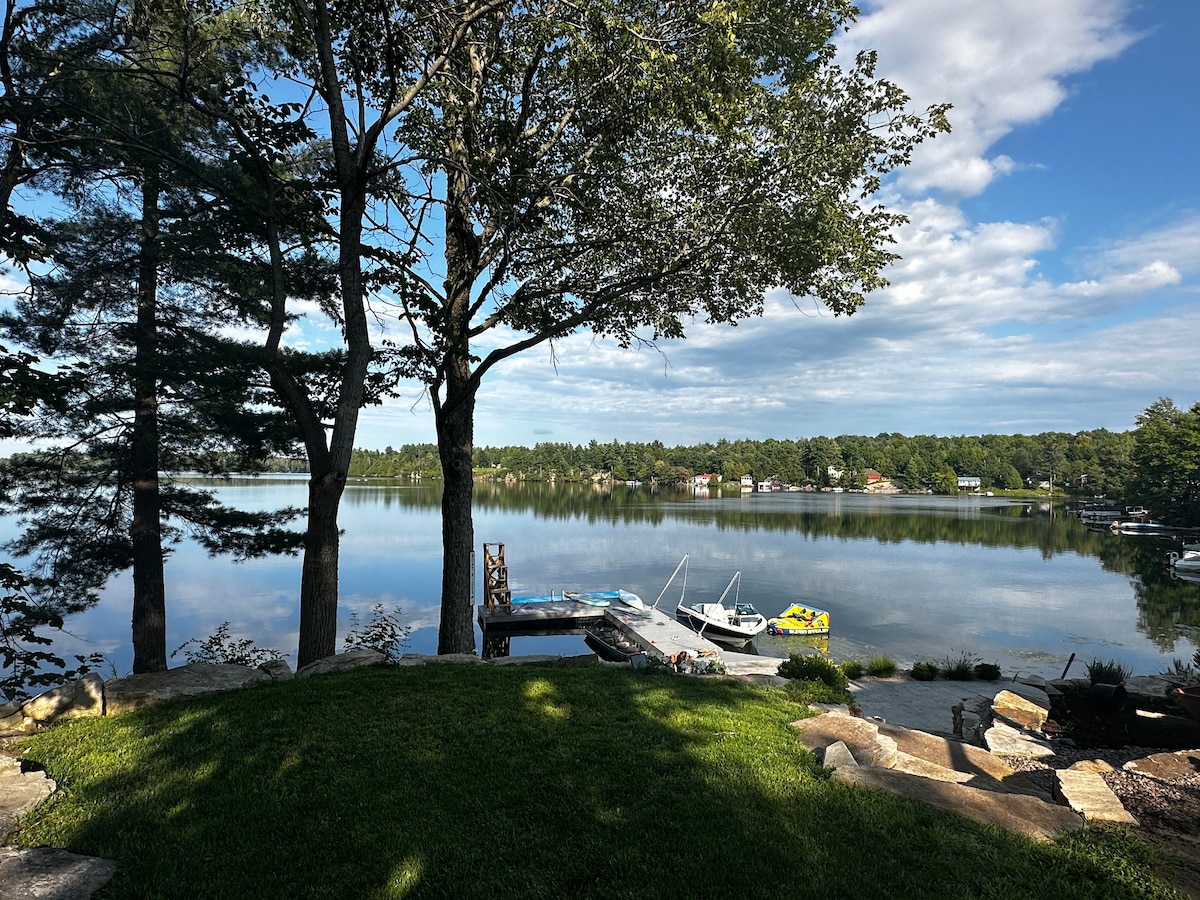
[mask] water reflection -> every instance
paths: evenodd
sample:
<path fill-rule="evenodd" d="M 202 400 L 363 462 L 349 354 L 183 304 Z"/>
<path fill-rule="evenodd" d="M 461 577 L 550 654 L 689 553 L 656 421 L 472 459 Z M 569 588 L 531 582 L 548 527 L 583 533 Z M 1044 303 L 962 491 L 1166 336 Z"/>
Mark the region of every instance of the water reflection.
<path fill-rule="evenodd" d="M 825 494 L 709 495 L 666 489 L 534 484 L 480 484 L 476 493 L 476 541 L 505 541 L 514 592 L 536 594 L 566 588 L 631 590 L 653 602 L 682 554 L 691 553 L 688 598 L 715 599 L 736 569 L 743 571 L 742 592 L 769 616 L 800 600 L 832 611 L 833 632 L 821 648 L 840 658 L 886 652 L 902 663 L 970 651 L 1011 670 L 1058 675 L 1067 657 L 1119 659 L 1141 672 L 1160 671 L 1175 657 L 1191 657 L 1200 633 L 1200 584 L 1172 578 L 1163 563 L 1176 541 L 1085 530 L 1070 513 L 1046 503 L 1013 503 L 996 498 Z M 375 603 L 398 604 L 413 631 L 410 650 L 435 653 L 440 583 L 440 502 L 437 484 L 351 482 L 343 500 L 340 631 L 346 632 L 352 612 L 366 617 Z M 169 646 L 209 634 L 228 619 L 234 634 L 295 653 L 300 560 L 287 558 L 233 565 L 184 544 L 167 563 Z M 70 622 L 83 650 L 111 652 L 118 671 L 128 667 L 129 583 L 125 577 L 107 587 L 100 607 Z M 266 478 L 221 481 L 216 488 L 226 501 L 252 509 L 304 503 L 305 480 Z M 583 653 L 579 635 L 511 639 L 511 653 Z M 785 656 L 801 639 L 759 639 L 758 652 Z M 661 600 L 673 610 L 677 595 Z"/>

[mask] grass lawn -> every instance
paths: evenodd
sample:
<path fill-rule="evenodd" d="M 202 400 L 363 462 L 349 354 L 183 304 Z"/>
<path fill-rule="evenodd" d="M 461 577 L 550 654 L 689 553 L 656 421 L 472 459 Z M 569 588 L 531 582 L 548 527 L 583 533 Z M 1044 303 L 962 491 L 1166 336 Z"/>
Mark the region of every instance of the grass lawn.
<path fill-rule="evenodd" d="M 117 860 L 122 868 L 105 897 L 356 898 L 409 897 L 568 897 L 1075 898 L 1178 896 L 1148 870 L 1146 848 L 1121 831 L 1079 834 L 1045 846 L 893 797 L 837 785 L 796 741 L 787 725 L 805 712 L 781 690 L 738 683 L 598 667 L 428 665 L 423 667 L 359 670 L 171 704 L 112 718 L 77 721 L 22 742 L 24 756 L 42 762 L 61 788 L 59 797 L 25 818 L 17 840 L 24 846 L 46 844 Z"/>

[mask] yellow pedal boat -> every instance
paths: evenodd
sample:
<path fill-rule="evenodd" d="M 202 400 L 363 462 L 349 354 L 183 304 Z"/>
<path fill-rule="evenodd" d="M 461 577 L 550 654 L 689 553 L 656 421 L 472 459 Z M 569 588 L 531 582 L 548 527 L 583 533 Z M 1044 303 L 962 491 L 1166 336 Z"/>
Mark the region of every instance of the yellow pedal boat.
<path fill-rule="evenodd" d="M 811 635 L 826 634 L 830 631 L 829 612 L 801 604 L 794 604 L 778 616 L 768 620 L 767 630 L 770 635 Z"/>

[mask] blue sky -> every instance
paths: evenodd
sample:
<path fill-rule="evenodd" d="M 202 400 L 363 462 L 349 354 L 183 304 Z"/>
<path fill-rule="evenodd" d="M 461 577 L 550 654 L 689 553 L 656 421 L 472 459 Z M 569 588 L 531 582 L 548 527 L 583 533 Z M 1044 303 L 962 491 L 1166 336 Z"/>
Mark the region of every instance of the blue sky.
<path fill-rule="evenodd" d="M 887 432 L 948 435 L 1133 428 L 1136 416 L 1161 395 L 1185 407 L 1200 399 L 1200 192 L 1196 169 L 1200 122 L 1192 53 L 1200 27 L 1200 4 L 1184 0 L 863 0 L 861 18 L 837 43 L 846 54 L 867 46 L 879 53 L 879 73 L 906 88 L 917 107 L 948 100 L 954 131 L 920 147 L 912 165 L 886 186 L 881 199 L 911 219 L 897 234 L 899 261 L 887 273 L 891 283 L 851 318 L 836 318 L 807 300 L 769 293 L 765 317 L 730 328 L 692 324 L 686 340 L 629 352 L 583 333 L 511 359 L 488 375 L 477 407 L 477 445 L 661 440 L 668 444 Z M 363 413 L 356 445 L 373 448 L 435 439 L 429 403 L 416 389 Z"/>
<path fill-rule="evenodd" d="M 1200 399 L 1200 194 L 1196 170 L 1200 123 L 1192 52 L 1200 29 L 1200 3 L 1170 0 L 874 0 L 838 46 L 848 52 L 870 46 L 879 52 L 880 74 L 904 86 L 918 106 L 949 100 L 954 132 L 920 148 L 913 165 L 885 188 L 884 200 L 911 218 L 897 236 L 902 259 L 889 271 L 891 286 L 868 297 L 867 305 L 850 318 L 835 318 L 807 301 L 769 294 L 766 316 L 731 329 L 692 325 L 687 340 L 628 352 L 584 334 L 526 353 L 492 372 L 481 394 L 477 420 L 477 445 L 662 440 L 669 444 L 735 439 L 891 432 L 947 435 L 1133 428 L 1137 414 L 1162 395 L 1185 407 Z M 372 448 L 433 439 L 428 403 L 414 395 L 365 412 L 357 444 Z"/>

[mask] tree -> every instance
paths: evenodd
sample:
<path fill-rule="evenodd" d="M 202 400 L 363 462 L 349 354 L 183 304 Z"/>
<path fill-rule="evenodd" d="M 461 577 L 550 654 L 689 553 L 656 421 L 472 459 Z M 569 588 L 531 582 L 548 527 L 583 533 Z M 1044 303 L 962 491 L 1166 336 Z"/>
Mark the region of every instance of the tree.
<path fill-rule="evenodd" d="M 83 604 L 110 573 L 132 567 L 134 672 L 166 668 L 164 538 L 179 531 L 163 522 L 172 515 L 214 548 L 250 554 L 287 548 L 290 539 L 278 526 L 295 512 L 250 516 L 220 507 L 212 494 L 160 483 L 161 468 L 215 470 L 235 460 L 246 465 L 289 447 L 291 438 L 270 415 L 259 413 L 263 393 L 248 381 L 252 367 L 233 343 L 212 336 L 215 328 L 245 317 L 230 304 L 201 310 L 185 288 L 220 255 L 207 213 L 204 172 L 215 135 L 184 104 L 189 77 L 205 82 L 216 76 L 211 33 L 191 33 L 173 5 L 142 2 L 115 11 L 78 5 L 33 7 L 29 35 L 20 42 L 20 78 L 46 86 L 39 97 L 59 128 L 24 148 L 25 158 L 41 162 L 40 187 L 57 193 L 76 213 L 66 222 L 38 222 L 48 266 L 29 273 L 29 289 L 3 323 L 9 335 L 54 356 L 70 373 L 62 382 L 68 399 L 65 407 L 21 424 L 22 436 L 55 441 L 55 449 L 23 456 L 5 468 L 6 496 L 31 519 L 26 533 L 11 545 L 21 553 L 36 554 L 41 576 L 33 581 L 66 606 Z"/>
<path fill-rule="evenodd" d="M 946 126 L 943 106 L 909 115 L 903 92 L 874 76 L 875 55 L 864 52 L 846 69 L 836 63 L 830 38 L 853 18 L 853 8 L 841 2 L 820 3 L 802 13 L 783 0 L 674 7 L 645 2 L 592 0 L 569 6 L 538 2 L 491 9 L 474 20 L 397 128 L 418 161 L 412 175 L 424 178 L 421 201 L 437 208 L 419 237 L 438 242 L 442 259 L 394 286 L 399 313 L 411 330 L 411 344 L 397 353 L 430 389 L 444 474 L 442 612 L 439 653 L 474 649 L 470 594 L 472 455 L 475 402 L 482 378 L 506 358 L 587 327 L 624 345 L 684 336 L 684 322 L 696 315 L 721 324 L 759 313 L 764 292 L 772 286 L 818 298 L 836 313 L 852 314 L 867 291 L 884 283 L 880 270 L 895 257 L 885 247 L 900 216 L 864 203 L 888 170 L 906 163 L 915 144 Z"/>
<path fill-rule="evenodd" d="M 1156 517 L 1171 524 L 1191 526 L 1200 521 L 1200 403 L 1196 403 L 1188 411 L 1181 411 L 1169 398 L 1160 398 L 1138 417 L 1132 455 L 1134 474 L 1131 487 L 1134 499 L 1148 506 Z"/>

